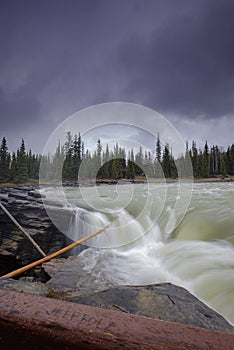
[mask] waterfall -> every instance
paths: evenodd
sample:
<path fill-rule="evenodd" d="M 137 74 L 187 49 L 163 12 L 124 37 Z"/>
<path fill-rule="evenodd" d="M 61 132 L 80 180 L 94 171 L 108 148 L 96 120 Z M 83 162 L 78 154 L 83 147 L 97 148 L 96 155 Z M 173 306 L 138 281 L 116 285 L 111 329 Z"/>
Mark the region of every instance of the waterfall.
<path fill-rule="evenodd" d="M 170 282 L 184 287 L 218 312 L 222 314 L 233 324 L 233 310 L 229 306 L 234 304 L 233 253 L 233 246 L 225 241 L 211 242 L 196 240 L 187 240 L 173 239 L 168 235 L 165 217 L 162 221 L 166 226 L 164 231 L 157 223 L 153 224 L 150 217 L 146 215 L 139 222 L 125 210 L 112 214 L 92 212 L 82 208 L 75 208 L 68 235 L 71 239 L 75 241 L 91 233 L 100 228 L 110 224 L 104 233 L 88 241 L 89 248 L 85 250 L 80 254 L 85 264 L 85 269 L 98 278 L 106 279 L 117 285 L 143 285 L 155 283 Z M 191 220 L 191 229 L 195 225 Z M 146 232 L 147 227 L 151 228 Z"/>
<path fill-rule="evenodd" d="M 153 224 L 149 216 L 145 216 L 141 223 L 138 221 L 124 209 L 116 213 L 108 213 L 92 212 L 82 208 L 73 208 L 73 214 L 67 235 L 74 241 L 76 241 L 86 236 L 103 227 L 108 226 L 104 233 L 87 241 L 87 246 L 98 248 L 112 248 L 123 247 L 132 244 L 144 236 L 149 226 L 153 227 Z M 161 236 L 159 229 L 157 230 L 158 240 Z"/>
<path fill-rule="evenodd" d="M 73 213 L 67 234 L 73 241 L 77 240 L 109 224 L 105 231 L 87 242 L 87 248 L 79 254 L 84 263 L 85 269 L 97 278 L 109 280 L 114 284 L 137 285 L 170 282 L 183 287 L 221 314 L 234 325 L 234 247 L 234 203 L 233 199 L 234 189 L 233 184 L 195 184 L 191 204 L 187 209 L 184 218 L 181 214 L 183 210 L 183 195 L 182 190 L 176 207 L 177 194 L 176 185 L 172 184 L 168 185 L 168 197 L 164 196 L 166 185 L 155 184 L 151 186 L 150 191 L 143 185 L 136 185 L 133 196 L 127 201 L 131 187 L 127 185 L 120 187 L 121 191 L 119 201 L 115 203 L 115 187 L 109 186 L 99 186 L 100 198 L 94 198 L 93 193 L 96 188 L 87 188 L 86 198 L 82 199 L 80 193 L 72 189 L 67 189 L 68 209 Z M 178 216 L 182 219 L 177 226 Z M 149 198 L 145 201 L 146 191 Z"/>

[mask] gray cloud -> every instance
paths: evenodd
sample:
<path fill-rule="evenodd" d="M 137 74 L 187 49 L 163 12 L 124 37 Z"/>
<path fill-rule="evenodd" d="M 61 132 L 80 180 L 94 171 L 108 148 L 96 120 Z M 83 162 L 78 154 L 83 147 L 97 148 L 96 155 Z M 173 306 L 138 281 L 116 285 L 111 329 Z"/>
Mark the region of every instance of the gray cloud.
<path fill-rule="evenodd" d="M 41 151 L 49 135 L 66 117 L 80 109 L 97 103 L 119 101 L 140 103 L 157 110 L 176 123 L 186 138 L 190 134 L 191 120 L 204 128 L 209 125 L 208 120 L 221 119 L 227 127 L 223 129 L 223 140 L 231 140 L 231 132 L 228 126 L 228 118 L 234 118 L 234 44 L 232 36 L 234 32 L 234 2 L 227 0 L 140 0 L 99 0 L 95 1 L 87 0 L 40 0 L 10 0 L 0 2 L 0 38 L 1 42 L 0 63 L 0 116 L 1 124 L 0 137 L 9 136 L 12 147 L 15 148 L 14 140 L 26 134 L 32 148 Z M 208 141 L 211 136 L 208 129 L 207 136 Z"/>
<path fill-rule="evenodd" d="M 0 106 L 1 124 L 1 128 L 5 130 L 10 130 L 8 129 L 14 128 L 19 131 L 19 127 L 22 131 L 28 122 L 29 122 L 33 119 L 35 123 L 40 114 L 40 104 L 36 97 L 29 95 L 20 94 L 8 96 L 5 96 L 3 92 L 0 89 Z M 21 116 L 23 114 L 24 118 L 22 120 Z"/>
<path fill-rule="evenodd" d="M 226 114 L 233 113 L 234 107 L 234 43 L 233 39 L 234 27 L 234 2 L 224 0 L 221 5 L 220 1 L 213 0 L 211 1 L 198 1 L 200 6 L 190 6 L 192 2 L 188 1 L 184 2 L 184 7 L 179 12 L 174 8 L 175 16 L 170 12 L 159 30 L 155 31 L 147 41 L 139 35 L 129 37 L 120 49 L 119 59 L 121 68 L 125 71 L 129 81 L 126 90 L 127 95 L 131 95 L 135 98 L 144 98 L 144 102 L 165 112 L 171 112 L 189 116 L 219 117 Z"/>

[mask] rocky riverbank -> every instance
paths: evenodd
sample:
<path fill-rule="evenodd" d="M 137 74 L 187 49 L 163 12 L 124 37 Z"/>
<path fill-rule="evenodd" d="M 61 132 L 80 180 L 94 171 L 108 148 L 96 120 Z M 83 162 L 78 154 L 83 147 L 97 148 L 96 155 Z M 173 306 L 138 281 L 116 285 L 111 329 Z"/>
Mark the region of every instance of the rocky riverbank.
<path fill-rule="evenodd" d="M 67 237 L 61 233 L 51 221 L 46 212 L 40 193 L 33 186 L 22 186 L 13 188 L 1 188 L 0 193 L 0 198 L 1 202 L 10 213 L 29 234 L 47 255 L 51 254 L 67 245 L 68 241 Z M 16 226 L 12 222 L 4 212 L 0 209 L 0 273 L 3 274 L 19 267 L 24 266 L 42 257 L 37 251 L 32 244 Z M 55 202 L 51 208 L 55 216 L 61 219 L 61 223 L 66 227 L 69 225 L 71 214 L 61 209 Z"/>

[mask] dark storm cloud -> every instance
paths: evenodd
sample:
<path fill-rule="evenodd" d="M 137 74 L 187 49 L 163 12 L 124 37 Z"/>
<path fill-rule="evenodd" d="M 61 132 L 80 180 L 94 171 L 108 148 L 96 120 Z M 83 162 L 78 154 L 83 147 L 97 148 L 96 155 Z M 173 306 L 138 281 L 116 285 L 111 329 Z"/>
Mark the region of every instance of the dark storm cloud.
<path fill-rule="evenodd" d="M 1 0 L 0 5 L 0 117 L 1 124 L 0 137 L 11 135 L 11 142 L 17 137 L 24 137 L 27 132 L 35 147 L 40 151 L 50 134 L 66 117 L 82 108 L 103 102 L 118 101 L 134 102 L 151 107 L 161 112 L 166 116 L 175 115 L 181 125 L 188 129 L 191 123 L 183 123 L 191 120 L 204 121 L 211 118 L 224 116 L 229 113 L 233 119 L 234 103 L 234 51 L 233 46 L 234 20 L 234 2 L 229 0 L 70 0 Z"/>
<path fill-rule="evenodd" d="M 172 112 L 190 116 L 219 117 L 225 114 L 233 113 L 234 107 L 234 42 L 233 38 L 234 28 L 234 1 L 205 0 L 205 1 L 180 1 L 174 2 L 182 7 L 173 6 L 168 12 L 168 16 L 160 24 L 160 28 L 153 32 L 148 40 L 138 34 L 130 37 L 121 48 L 121 52 L 119 56 L 120 62 L 129 80 L 126 91 L 126 95 L 131 95 L 135 98 L 144 98 L 144 102 L 164 112 Z"/>
<path fill-rule="evenodd" d="M 93 58 L 90 54 L 90 42 L 86 40 L 92 36 L 92 24 L 98 12 L 98 6 L 91 1 L 79 2 L 70 0 L 68 4 L 64 1 L 10 1 L 1 2 L 0 19 L 1 50 L 0 55 L 0 102 L 1 136 L 17 128 L 17 134 L 24 136 L 25 132 L 38 133 L 38 139 L 40 130 L 36 127 L 40 124 L 44 127 L 42 139 L 49 129 L 53 131 L 56 114 L 61 118 L 76 110 L 79 102 L 72 106 L 72 98 L 75 90 L 75 95 L 83 90 L 87 92 L 84 77 Z M 70 104 L 68 109 L 63 110 L 63 104 Z M 97 41 L 91 45 L 98 47 Z"/>
<path fill-rule="evenodd" d="M 35 124 L 35 122 L 40 115 L 40 104 L 38 100 L 34 96 L 28 95 L 17 95 L 5 96 L 3 92 L 0 89 L 0 106 L 1 124 L 1 128 L 8 132 L 11 128 L 15 128 L 19 131 L 23 127 L 25 127 L 24 123 L 27 123 L 33 120 Z M 22 121 L 21 115 L 25 116 L 23 117 L 23 126 Z"/>

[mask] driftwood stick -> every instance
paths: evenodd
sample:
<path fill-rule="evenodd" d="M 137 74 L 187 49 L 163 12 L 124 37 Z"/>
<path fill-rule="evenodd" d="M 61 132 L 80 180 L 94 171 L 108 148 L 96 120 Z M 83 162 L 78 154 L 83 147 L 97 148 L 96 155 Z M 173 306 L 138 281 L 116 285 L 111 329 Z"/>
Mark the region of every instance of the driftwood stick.
<path fill-rule="evenodd" d="M 5 207 L 0 200 L 0 207 L 4 212 L 16 226 L 16 227 L 20 229 L 23 234 L 27 237 L 32 244 L 43 257 L 46 257 L 46 255 L 36 242 L 34 240 L 26 231 L 16 220 Z"/>
<path fill-rule="evenodd" d="M 42 264 L 68 251 L 77 246 L 90 239 L 104 231 L 110 225 L 108 225 L 103 228 L 102 228 L 95 232 L 83 238 L 56 252 L 39 260 L 38 260 L 23 267 L 13 271 L 0 277 L 1 278 L 11 278 L 23 273 L 24 272 L 32 268 Z"/>

